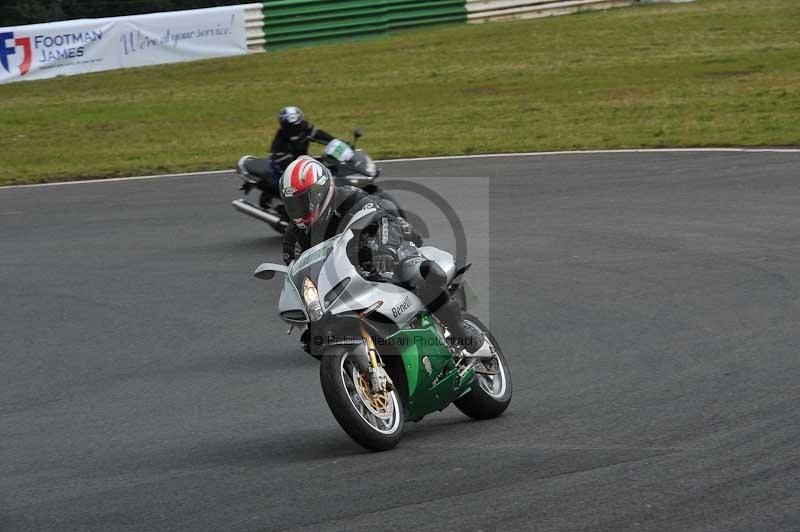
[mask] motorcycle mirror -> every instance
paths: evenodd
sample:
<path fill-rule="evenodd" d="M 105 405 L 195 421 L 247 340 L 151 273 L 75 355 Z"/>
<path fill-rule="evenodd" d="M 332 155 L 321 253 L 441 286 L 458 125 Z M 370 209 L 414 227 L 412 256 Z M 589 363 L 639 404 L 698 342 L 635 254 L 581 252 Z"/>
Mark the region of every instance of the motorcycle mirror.
<path fill-rule="evenodd" d="M 276 272 L 284 273 L 284 274 L 288 272 L 288 268 L 285 266 L 276 264 L 268 263 L 263 263 L 258 267 L 254 273 L 254 277 L 264 280 L 268 280 L 274 277 Z"/>
<path fill-rule="evenodd" d="M 353 134 L 354 138 L 353 143 L 354 147 L 360 137 L 363 136 L 363 132 L 362 128 L 356 128 Z"/>
<path fill-rule="evenodd" d="M 272 270 L 265 270 L 261 271 L 256 271 L 254 274 L 255 277 L 262 280 L 269 280 L 273 278 L 275 274 L 276 273 Z"/>

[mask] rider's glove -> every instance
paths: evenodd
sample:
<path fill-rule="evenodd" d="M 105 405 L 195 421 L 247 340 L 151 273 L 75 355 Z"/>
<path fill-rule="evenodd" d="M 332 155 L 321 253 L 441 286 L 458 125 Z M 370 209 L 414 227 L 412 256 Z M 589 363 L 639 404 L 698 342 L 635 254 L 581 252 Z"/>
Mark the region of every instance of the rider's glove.
<path fill-rule="evenodd" d="M 392 278 L 398 261 L 397 253 L 395 249 L 386 246 L 382 246 L 373 253 L 372 262 L 373 269 L 377 275 L 388 278 Z"/>
<path fill-rule="evenodd" d="M 373 254 L 373 267 L 378 274 L 384 277 L 390 277 L 392 276 L 399 261 L 398 250 L 404 242 L 403 226 L 393 219 L 386 216 L 379 219 L 375 237 L 377 248 Z"/>
<path fill-rule="evenodd" d="M 387 216 L 382 216 L 379 221 L 375 236 L 378 242 L 379 247 L 387 247 L 396 249 L 402 245 L 404 241 L 404 226 L 399 222 L 400 218 L 391 218 Z"/>

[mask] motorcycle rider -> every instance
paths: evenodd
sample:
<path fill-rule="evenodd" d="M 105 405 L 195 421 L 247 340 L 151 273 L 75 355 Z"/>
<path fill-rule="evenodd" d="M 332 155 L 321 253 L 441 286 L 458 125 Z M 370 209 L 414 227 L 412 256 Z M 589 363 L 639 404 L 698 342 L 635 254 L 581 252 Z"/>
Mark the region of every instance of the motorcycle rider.
<path fill-rule="evenodd" d="M 268 158 L 259 158 L 248 155 L 241 157 L 237 164 L 237 171 L 244 176 L 250 175 L 258 179 L 254 183 L 247 179 L 240 187 L 247 195 L 254 187 L 262 192 L 259 199 L 259 207 L 268 210 L 276 208 L 272 201 L 280 195 L 278 182 L 286 167 L 298 157 L 307 154 L 310 141 L 325 144 L 335 139 L 332 135 L 315 127 L 304 119 L 303 113 L 298 107 L 290 106 L 281 109 L 279 115 L 279 126 L 271 145 L 271 152 Z M 278 210 L 283 209 L 278 205 Z"/>
<path fill-rule="evenodd" d="M 272 142 L 270 149 L 271 153 L 270 157 L 278 171 L 275 176 L 276 180 L 285 171 L 289 164 L 302 155 L 307 155 L 310 141 L 325 144 L 331 141 L 334 137 L 305 120 L 302 110 L 295 106 L 289 106 L 282 109 L 279 114 L 279 127 Z"/>
<path fill-rule="evenodd" d="M 482 333 L 463 320 L 460 307 L 446 289 L 447 276 L 438 264 L 425 258 L 413 243 L 418 237 L 409 223 L 384 208 L 378 199 L 355 187 L 335 186 L 331 173 L 326 167 L 311 157 L 301 156 L 287 167 L 280 181 L 280 193 L 292 222 L 284 233 L 283 258 L 287 265 L 311 247 L 340 233 L 354 213 L 366 208 L 376 208 L 368 227 L 360 232 L 357 248 L 358 260 L 362 268 L 377 278 L 398 284 L 414 292 L 426 306 L 450 331 L 451 339 L 458 347 L 467 351 L 471 357 L 482 358 L 492 356 Z"/>

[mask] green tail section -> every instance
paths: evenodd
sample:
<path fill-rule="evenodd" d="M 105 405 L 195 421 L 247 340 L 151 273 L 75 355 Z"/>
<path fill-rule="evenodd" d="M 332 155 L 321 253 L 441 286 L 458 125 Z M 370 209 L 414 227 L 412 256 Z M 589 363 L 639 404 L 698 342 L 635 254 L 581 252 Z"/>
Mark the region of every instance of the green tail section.
<path fill-rule="evenodd" d="M 430 413 L 441 410 L 461 395 L 469 391 L 469 387 L 465 384 L 471 382 L 474 372 L 471 368 L 460 378 L 450 352 L 438 333 L 432 318 L 429 314 L 423 314 L 419 328 L 405 329 L 399 331 L 387 339 L 393 345 L 398 347 L 405 370 L 408 387 L 409 402 L 406 416 L 407 420 L 417 420 Z"/>
<path fill-rule="evenodd" d="M 267 50 L 291 46 L 296 46 L 385 35 L 393 30 L 445 23 L 466 22 L 465 0 L 274 0 L 263 3 L 265 37 Z"/>

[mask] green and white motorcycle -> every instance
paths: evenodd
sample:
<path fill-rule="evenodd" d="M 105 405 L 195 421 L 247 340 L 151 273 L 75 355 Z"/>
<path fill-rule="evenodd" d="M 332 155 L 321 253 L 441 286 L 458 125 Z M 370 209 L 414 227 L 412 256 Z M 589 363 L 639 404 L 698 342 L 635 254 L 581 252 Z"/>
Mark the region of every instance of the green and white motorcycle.
<path fill-rule="evenodd" d="M 374 208 L 357 212 L 343 233 L 309 249 L 288 266 L 264 262 L 254 273 L 259 279 L 271 279 L 279 272 L 285 279 L 279 302 L 280 317 L 289 324 L 308 327 L 310 353 L 320 360 L 320 379 L 325 398 L 335 418 L 348 435 L 364 447 L 377 451 L 390 449 L 399 442 L 406 421 L 418 421 L 428 414 L 442 410 L 452 403 L 465 414 L 475 419 L 487 419 L 501 415 L 511 402 L 512 386 L 508 364 L 496 339 L 478 318 L 466 313 L 463 317 L 484 333 L 493 357 L 478 360 L 466 356 L 448 342 L 449 332 L 426 308 L 414 293 L 394 284 L 369 280 L 353 256 L 351 242 L 357 242 L 358 232 L 368 225 Z M 447 274 L 450 292 L 463 302 L 463 276 L 469 265 L 457 270 L 453 255 L 433 247 L 420 247 L 420 253 L 439 264 Z"/>

